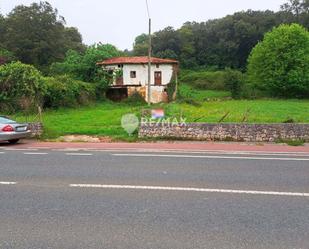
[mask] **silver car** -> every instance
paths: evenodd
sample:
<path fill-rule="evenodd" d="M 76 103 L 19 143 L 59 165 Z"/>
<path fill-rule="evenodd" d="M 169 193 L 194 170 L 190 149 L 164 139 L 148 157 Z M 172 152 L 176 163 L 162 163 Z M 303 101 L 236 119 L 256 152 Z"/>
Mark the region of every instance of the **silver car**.
<path fill-rule="evenodd" d="M 21 139 L 23 139 L 31 136 L 31 132 L 28 128 L 28 124 L 21 124 L 9 119 L 9 118 L 2 116 L 0 116 L 0 141 L 7 141 L 11 144 L 16 144 Z"/>

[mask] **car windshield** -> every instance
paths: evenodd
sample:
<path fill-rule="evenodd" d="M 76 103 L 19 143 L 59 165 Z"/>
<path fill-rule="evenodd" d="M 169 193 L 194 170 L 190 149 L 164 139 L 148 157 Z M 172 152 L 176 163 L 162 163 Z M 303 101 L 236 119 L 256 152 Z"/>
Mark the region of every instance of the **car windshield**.
<path fill-rule="evenodd" d="M 15 121 L 8 119 L 4 117 L 0 117 L 0 124 L 15 123 Z"/>

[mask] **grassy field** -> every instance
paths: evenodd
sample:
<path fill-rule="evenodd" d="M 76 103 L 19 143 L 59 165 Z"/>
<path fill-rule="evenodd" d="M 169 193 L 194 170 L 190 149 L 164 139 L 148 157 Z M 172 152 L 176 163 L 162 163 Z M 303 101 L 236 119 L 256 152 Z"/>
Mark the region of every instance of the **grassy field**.
<path fill-rule="evenodd" d="M 153 108 L 164 108 L 166 113 L 167 117 L 186 118 L 188 122 L 209 122 L 216 123 L 224 116 L 229 113 L 223 122 L 242 122 L 246 116 L 246 122 L 251 123 L 281 123 L 291 119 L 300 123 L 309 123 L 309 100 L 231 100 L 228 92 L 209 91 L 191 90 L 189 86 L 183 85 L 181 89 L 181 94 L 186 99 L 194 99 L 193 105 L 181 100 L 175 103 L 155 105 Z M 91 106 L 69 109 L 64 109 L 45 111 L 43 115 L 43 119 L 46 130 L 45 138 L 56 138 L 63 135 L 76 134 L 105 136 L 109 136 L 117 140 L 135 141 L 138 136 L 129 137 L 121 126 L 121 116 L 128 113 L 133 113 L 140 115 L 142 110 L 147 108 L 147 105 L 130 105 L 122 103 L 103 102 Z M 25 117 L 17 114 L 16 118 L 21 121 L 25 121 Z M 35 117 L 28 117 L 28 120 L 33 120 Z"/>

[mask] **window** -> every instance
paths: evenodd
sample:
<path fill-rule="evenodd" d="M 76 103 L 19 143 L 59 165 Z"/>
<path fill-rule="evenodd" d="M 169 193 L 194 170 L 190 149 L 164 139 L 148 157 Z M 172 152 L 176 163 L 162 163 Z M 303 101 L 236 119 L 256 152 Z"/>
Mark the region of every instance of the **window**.
<path fill-rule="evenodd" d="M 159 68 L 161 66 L 158 64 L 156 64 L 156 68 Z"/>
<path fill-rule="evenodd" d="M 136 78 L 136 71 L 131 71 L 130 74 L 131 79 L 132 78 Z"/>
<path fill-rule="evenodd" d="M 13 123 L 15 122 L 11 120 L 4 117 L 0 117 L 0 124 L 4 124 Z"/>

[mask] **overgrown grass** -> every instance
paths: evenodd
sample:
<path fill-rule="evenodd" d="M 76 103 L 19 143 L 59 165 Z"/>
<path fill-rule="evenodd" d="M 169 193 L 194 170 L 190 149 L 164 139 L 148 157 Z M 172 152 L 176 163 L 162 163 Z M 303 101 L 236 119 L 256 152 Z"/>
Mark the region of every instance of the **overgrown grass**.
<path fill-rule="evenodd" d="M 278 143 L 284 143 L 290 146 L 295 146 L 295 147 L 299 146 L 303 146 L 305 144 L 305 140 L 293 140 L 280 139 L 280 140 L 276 142 Z"/>
<path fill-rule="evenodd" d="M 78 108 L 66 108 L 55 110 L 48 110 L 43 113 L 43 119 L 45 130 L 44 139 L 52 139 L 61 136 L 74 134 L 79 135 L 109 136 L 116 140 L 125 140 L 127 141 L 136 140 L 136 133 L 134 136 L 130 137 L 121 126 L 121 117 L 125 114 L 130 113 L 134 113 L 139 116 L 142 106 L 135 106 L 109 102 L 104 102 L 89 106 Z M 16 119 L 22 121 L 26 119 L 21 115 L 17 115 Z M 27 120 L 33 120 L 35 116 L 30 116 Z"/>
<path fill-rule="evenodd" d="M 199 90 L 192 87 L 188 84 L 181 84 L 181 86 L 179 90 L 179 94 L 180 98 L 189 98 L 193 99 L 198 102 L 204 102 L 208 100 L 221 99 L 229 98 L 231 97 L 231 93 L 227 91 L 206 90 Z"/>
<path fill-rule="evenodd" d="M 201 106 L 194 106 L 186 104 L 181 104 L 173 103 L 166 106 L 170 114 L 175 113 L 181 113 L 190 123 L 198 119 L 199 122 L 210 122 L 215 123 L 219 121 L 223 116 L 228 115 L 222 122 L 240 122 L 244 121 L 251 123 L 282 123 L 292 118 L 296 123 L 309 123 L 309 101 L 291 100 L 228 100 L 224 101 L 211 101 L 202 103 Z"/>
<path fill-rule="evenodd" d="M 277 100 L 273 99 L 257 100 L 231 100 L 229 92 L 198 90 L 191 89 L 188 85 L 182 85 L 180 91 L 181 95 L 192 99 L 199 104 L 195 105 L 180 101 L 168 104 L 157 104 L 151 108 L 164 108 L 166 113 L 167 117 L 186 118 L 188 122 L 206 122 L 217 123 L 223 116 L 227 116 L 222 122 L 240 122 L 244 121 L 250 123 L 281 123 L 290 120 L 300 123 L 309 123 L 309 100 Z M 56 138 L 64 135 L 79 134 L 101 136 L 109 136 L 116 140 L 137 141 L 137 134 L 130 137 L 121 127 L 121 118 L 124 114 L 133 113 L 140 116 L 142 110 L 148 108 L 146 104 L 140 103 L 136 104 L 120 103 L 114 103 L 107 101 L 97 104 L 79 108 L 66 108 L 55 110 L 48 110 L 43 113 L 43 119 L 46 132 L 43 138 Z M 21 115 L 16 115 L 16 118 L 22 122 L 26 119 Z M 34 116 L 30 116 L 27 120 L 34 120 Z"/>

